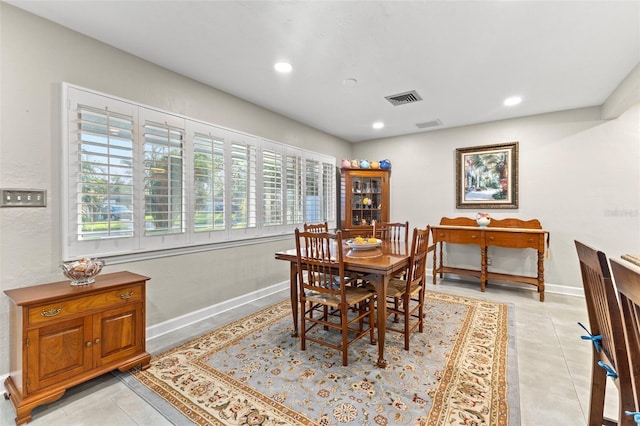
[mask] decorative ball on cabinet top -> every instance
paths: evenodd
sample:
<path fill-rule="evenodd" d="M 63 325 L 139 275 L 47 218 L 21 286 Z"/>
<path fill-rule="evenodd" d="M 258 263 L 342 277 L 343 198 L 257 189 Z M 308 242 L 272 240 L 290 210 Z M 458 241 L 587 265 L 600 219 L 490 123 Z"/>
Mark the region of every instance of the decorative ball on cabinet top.
<path fill-rule="evenodd" d="M 379 169 L 380 167 L 380 163 L 378 161 L 372 160 L 370 163 L 370 168 L 373 169 Z"/>
<path fill-rule="evenodd" d="M 351 160 L 351 168 L 357 169 L 360 168 L 360 164 L 359 160 L 355 159 L 353 160 Z"/>
<path fill-rule="evenodd" d="M 341 167 L 344 168 L 350 168 L 351 166 L 351 161 L 348 159 L 343 159 L 341 163 Z"/>
<path fill-rule="evenodd" d="M 390 160 L 386 159 L 382 160 L 381 159 L 379 163 L 380 169 L 387 170 L 391 168 L 391 164 Z"/>
<path fill-rule="evenodd" d="M 366 169 L 370 168 L 370 164 L 368 160 L 361 160 L 360 163 L 360 168 L 365 169 Z"/>

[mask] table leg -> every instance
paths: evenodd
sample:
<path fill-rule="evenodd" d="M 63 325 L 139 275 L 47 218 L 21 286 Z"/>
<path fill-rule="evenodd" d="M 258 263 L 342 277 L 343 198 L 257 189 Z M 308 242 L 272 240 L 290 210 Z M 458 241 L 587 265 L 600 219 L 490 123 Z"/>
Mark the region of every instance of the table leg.
<path fill-rule="evenodd" d="M 538 272 L 537 270 L 538 285 L 539 299 L 542 303 L 544 300 L 544 286 L 545 288 L 544 281 L 544 252 L 539 250 L 538 253 Z"/>
<path fill-rule="evenodd" d="M 293 337 L 299 337 L 298 326 L 299 319 L 298 312 L 299 301 L 298 298 L 297 271 L 297 262 L 290 262 L 290 300 L 292 312 L 294 329 L 293 333 L 290 335 Z"/>
<path fill-rule="evenodd" d="M 375 283 L 374 283 L 377 299 L 377 317 L 378 339 L 378 355 L 377 366 L 380 368 L 387 368 L 388 363 L 384 358 L 384 349 L 386 329 L 387 314 L 386 311 L 386 293 L 389 280 L 389 276 L 385 275 L 376 275 Z"/>
<path fill-rule="evenodd" d="M 433 285 L 436 285 L 437 265 L 437 244 L 436 242 L 436 247 L 434 250 L 433 256 L 433 260 L 432 279 Z"/>
<path fill-rule="evenodd" d="M 481 292 L 485 292 L 487 279 L 487 250 L 488 250 L 486 245 L 482 245 L 484 246 L 481 246 L 481 275 L 480 279 L 481 283 Z"/>

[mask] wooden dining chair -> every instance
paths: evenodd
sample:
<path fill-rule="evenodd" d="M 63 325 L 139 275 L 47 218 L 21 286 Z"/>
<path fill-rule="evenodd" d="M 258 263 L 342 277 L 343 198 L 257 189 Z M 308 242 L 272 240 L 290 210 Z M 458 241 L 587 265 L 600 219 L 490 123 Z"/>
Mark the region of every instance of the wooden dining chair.
<path fill-rule="evenodd" d="M 412 239 L 409 264 L 406 272 L 402 278 L 391 278 L 387 290 L 387 314 L 389 318 L 392 314 L 395 318 L 393 325 L 387 324 L 387 330 L 404 333 L 404 350 L 410 350 L 410 336 L 417 330 L 423 333 L 424 325 L 424 300 L 426 265 L 429 246 L 430 227 L 428 226 L 424 229 L 414 229 Z M 399 318 L 403 319 L 401 323 L 395 320 Z"/>
<path fill-rule="evenodd" d="M 304 223 L 303 227 L 304 231 L 311 232 L 319 232 L 319 233 L 323 232 L 328 233 L 329 231 L 328 222 L 325 221 L 324 223 L 320 223 L 310 224 Z"/>
<path fill-rule="evenodd" d="M 575 241 L 581 272 L 590 327 L 589 335 L 582 338 L 593 341 L 590 407 L 588 426 L 617 425 L 631 426 L 636 424 L 632 416 L 624 413 L 636 411 L 633 388 L 620 307 L 617 300 L 614 282 L 611 277 L 609 266 L 605 254 L 590 247 L 578 241 Z M 604 407 L 607 377 L 612 377 L 618 391 L 619 411 L 617 420 L 604 418 Z"/>
<path fill-rule="evenodd" d="M 634 390 L 634 397 L 636 404 L 636 412 L 640 411 L 640 268 L 633 265 L 623 260 L 615 259 L 611 259 L 611 268 L 618 293 L 618 298 L 620 303 L 627 342 L 627 347 L 628 357 L 632 374 L 632 379 Z"/>
<path fill-rule="evenodd" d="M 368 334 L 371 344 L 376 344 L 374 336 L 374 322 L 375 294 L 365 288 L 347 285 L 347 280 L 345 276 L 341 230 L 335 234 L 311 232 L 301 232 L 296 228 L 296 247 L 299 288 L 299 301 L 302 314 L 301 319 L 301 350 L 306 350 L 307 340 L 341 351 L 343 365 L 348 366 L 348 345 Z M 340 331 L 340 340 L 332 338 L 331 329 Z M 335 245 L 331 242 L 335 237 Z"/>
<path fill-rule="evenodd" d="M 409 225 L 408 221 L 403 223 L 399 222 L 398 223 L 386 222 L 376 222 L 374 226 L 375 233 L 377 238 L 394 242 L 409 241 Z"/>

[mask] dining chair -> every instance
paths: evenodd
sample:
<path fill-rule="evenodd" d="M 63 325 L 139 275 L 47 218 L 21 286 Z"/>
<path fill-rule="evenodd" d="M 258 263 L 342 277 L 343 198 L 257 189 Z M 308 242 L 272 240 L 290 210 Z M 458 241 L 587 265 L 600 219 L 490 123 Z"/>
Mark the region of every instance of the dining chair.
<path fill-rule="evenodd" d="M 620 307 L 617 300 L 615 286 L 605 254 L 575 240 L 581 271 L 590 328 L 588 335 L 581 338 L 593 341 L 590 407 L 588 426 L 615 425 L 631 426 L 636 424 L 632 416 L 625 413 L 636 411 L 633 388 Z M 604 407 L 607 376 L 612 378 L 618 390 L 619 411 L 617 420 L 604 417 Z"/>
<path fill-rule="evenodd" d="M 304 231 L 313 232 L 323 232 L 328 233 L 329 231 L 328 222 L 325 221 L 324 223 L 320 223 L 310 224 L 304 223 L 303 227 Z"/>
<path fill-rule="evenodd" d="M 634 397 L 636 404 L 636 412 L 640 411 L 640 268 L 630 264 L 625 261 L 616 259 L 611 259 L 611 268 L 618 293 L 627 341 L 627 348 L 634 390 Z"/>
<path fill-rule="evenodd" d="M 412 239 L 409 264 L 406 272 L 402 278 L 391 278 L 387 290 L 387 317 L 394 316 L 393 326 L 388 324 L 386 329 L 404 334 L 404 350 L 410 350 L 410 336 L 417 330 L 422 333 L 424 326 L 424 306 L 425 276 L 427 257 L 429 247 L 430 225 L 423 229 L 414 228 Z M 397 318 L 402 318 L 402 324 L 398 323 Z"/>
<path fill-rule="evenodd" d="M 373 236 L 373 227 L 371 224 L 366 226 L 362 226 L 358 228 L 348 228 L 342 229 L 342 234 L 344 239 L 354 238 L 359 236 L 367 238 Z"/>
<path fill-rule="evenodd" d="M 301 350 L 306 350 L 307 340 L 341 351 L 343 365 L 348 366 L 348 345 L 368 334 L 371 344 L 376 344 L 374 336 L 374 324 L 375 294 L 365 288 L 347 285 L 344 266 L 342 232 L 338 231 L 335 235 L 327 233 L 305 232 L 296 229 L 296 248 L 299 290 L 299 300 L 301 313 Z M 329 329 L 340 330 L 340 337 L 338 341 Z"/>
<path fill-rule="evenodd" d="M 398 223 L 386 222 L 376 222 L 374 225 L 374 230 L 376 237 L 385 240 L 396 242 L 405 241 L 409 241 L 409 225 L 408 221 L 403 223 L 399 222 Z"/>

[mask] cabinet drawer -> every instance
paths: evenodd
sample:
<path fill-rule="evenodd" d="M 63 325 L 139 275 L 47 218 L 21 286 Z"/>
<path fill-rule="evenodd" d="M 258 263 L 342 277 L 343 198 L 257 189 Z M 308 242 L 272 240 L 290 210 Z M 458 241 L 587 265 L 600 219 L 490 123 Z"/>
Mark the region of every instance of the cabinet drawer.
<path fill-rule="evenodd" d="M 460 230 L 438 229 L 434 229 L 434 242 L 445 242 L 459 244 L 472 244 L 481 245 L 481 235 L 480 231 L 476 230 Z"/>
<path fill-rule="evenodd" d="M 521 233 L 495 232 L 487 231 L 485 236 L 487 246 L 495 246 L 511 248 L 528 248 L 537 249 L 543 244 L 543 234 L 531 233 Z"/>
<path fill-rule="evenodd" d="M 71 299 L 35 306 L 29 307 L 27 316 L 29 325 L 40 324 L 50 321 L 57 321 L 78 314 L 83 314 L 90 310 L 106 308 L 127 302 L 142 300 L 143 294 L 143 284 L 137 284 L 106 292 L 88 295 Z"/>

